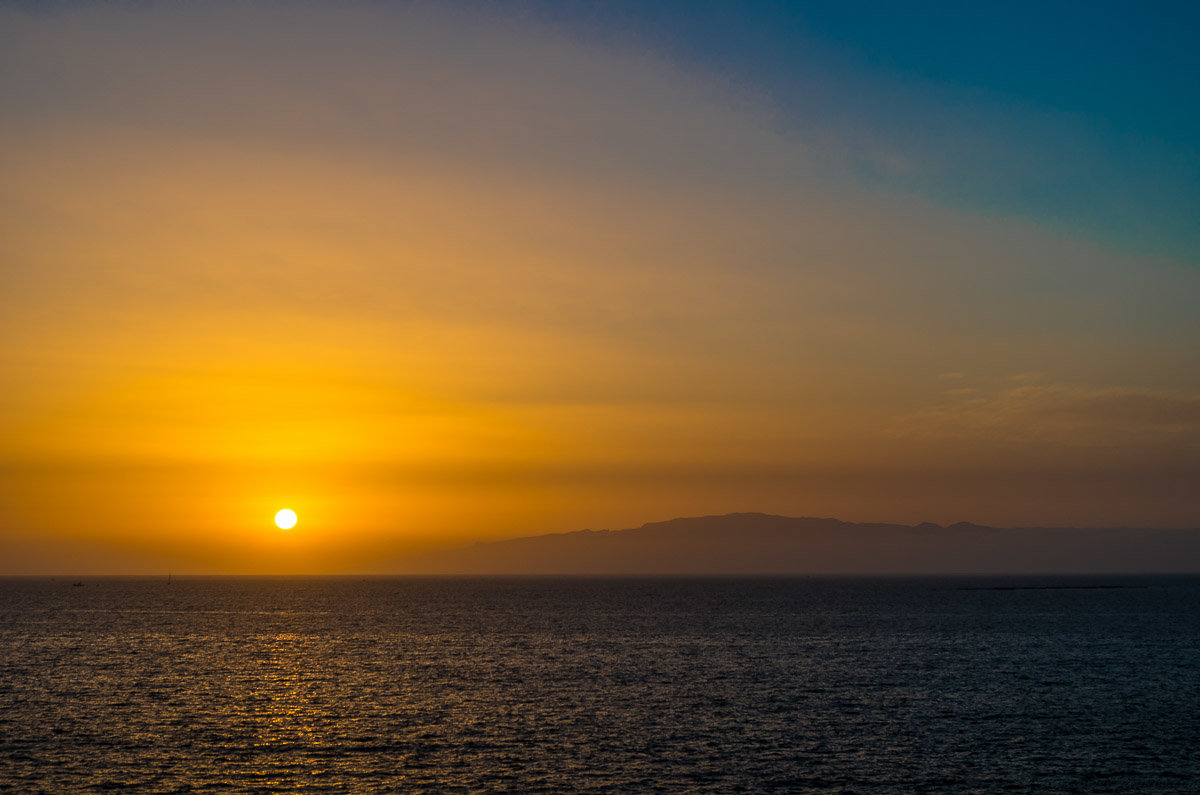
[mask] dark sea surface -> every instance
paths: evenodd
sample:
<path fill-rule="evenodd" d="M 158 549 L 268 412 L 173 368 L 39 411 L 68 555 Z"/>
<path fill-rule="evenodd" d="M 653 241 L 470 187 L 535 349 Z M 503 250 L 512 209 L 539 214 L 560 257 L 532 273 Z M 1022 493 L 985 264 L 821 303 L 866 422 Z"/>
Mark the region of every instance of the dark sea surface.
<path fill-rule="evenodd" d="M 7 791 L 290 792 L 496 791 L 749 792 L 822 790 L 864 792 L 1200 792 L 1200 577 L 1045 577 L 1033 579 L 901 579 L 211 578 L 141 579 L 0 579 L 0 788 Z"/>

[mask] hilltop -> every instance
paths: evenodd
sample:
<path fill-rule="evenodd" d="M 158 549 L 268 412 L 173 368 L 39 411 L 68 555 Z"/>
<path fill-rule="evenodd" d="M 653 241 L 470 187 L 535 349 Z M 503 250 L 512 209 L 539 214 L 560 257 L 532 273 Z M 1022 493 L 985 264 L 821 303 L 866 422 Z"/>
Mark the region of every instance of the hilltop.
<path fill-rule="evenodd" d="M 859 574 L 1200 572 L 1200 531 L 1120 528 L 997 528 L 961 522 L 946 526 L 926 522 L 915 525 L 846 522 L 831 518 L 789 517 L 757 513 L 736 513 L 727 515 L 679 518 L 622 530 L 584 530 L 478 543 L 470 547 L 425 554 L 399 562 L 399 571 L 409 573 L 478 574 L 732 574 Z"/>

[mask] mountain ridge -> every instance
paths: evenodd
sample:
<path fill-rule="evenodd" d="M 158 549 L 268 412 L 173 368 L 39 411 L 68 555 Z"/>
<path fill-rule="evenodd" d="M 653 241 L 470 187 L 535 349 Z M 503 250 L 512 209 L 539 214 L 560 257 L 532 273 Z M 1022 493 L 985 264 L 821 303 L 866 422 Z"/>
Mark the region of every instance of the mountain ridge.
<path fill-rule="evenodd" d="M 674 518 L 619 530 L 578 530 L 475 543 L 466 547 L 425 553 L 397 561 L 399 572 L 427 574 L 647 575 L 696 574 L 730 575 L 1164 573 L 1200 572 L 1200 530 L 1113 528 L 1029 527 L 1001 528 L 961 521 L 945 526 L 926 521 L 915 525 L 849 522 L 827 517 L 790 517 L 754 512 Z"/>

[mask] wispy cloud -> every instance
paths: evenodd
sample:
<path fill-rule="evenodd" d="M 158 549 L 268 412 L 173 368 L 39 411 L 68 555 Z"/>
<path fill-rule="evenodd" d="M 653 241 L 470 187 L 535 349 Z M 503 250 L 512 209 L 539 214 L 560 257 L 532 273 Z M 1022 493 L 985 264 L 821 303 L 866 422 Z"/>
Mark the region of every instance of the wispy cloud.
<path fill-rule="evenodd" d="M 900 433 L 935 438 L 958 438 L 966 440 L 1022 441 L 1038 446 L 1047 444 L 1098 447 L 1151 444 L 1200 451 L 1200 394 L 1111 387 L 1100 388 L 1060 384 L 1029 384 L 1011 388 L 993 389 L 969 388 L 946 391 L 941 401 L 904 418 Z"/>

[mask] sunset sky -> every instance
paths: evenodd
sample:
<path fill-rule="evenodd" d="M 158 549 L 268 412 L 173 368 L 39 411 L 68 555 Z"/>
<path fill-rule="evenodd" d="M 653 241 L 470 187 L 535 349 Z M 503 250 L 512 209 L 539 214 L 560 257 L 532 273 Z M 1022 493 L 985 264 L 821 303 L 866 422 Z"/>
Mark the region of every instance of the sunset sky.
<path fill-rule="evenodd" d="M 410 552 L 489 539 L 744 510 L 870 521 L 1200 528 L 1200 4 L 1184 3 L 679 2 L 454 3 L 94 2 L 0 4 L 0 573 L 381 572 Z M 285 506 L 300 516 L 294 530 L 276 529 L 272 517 Z"/>

